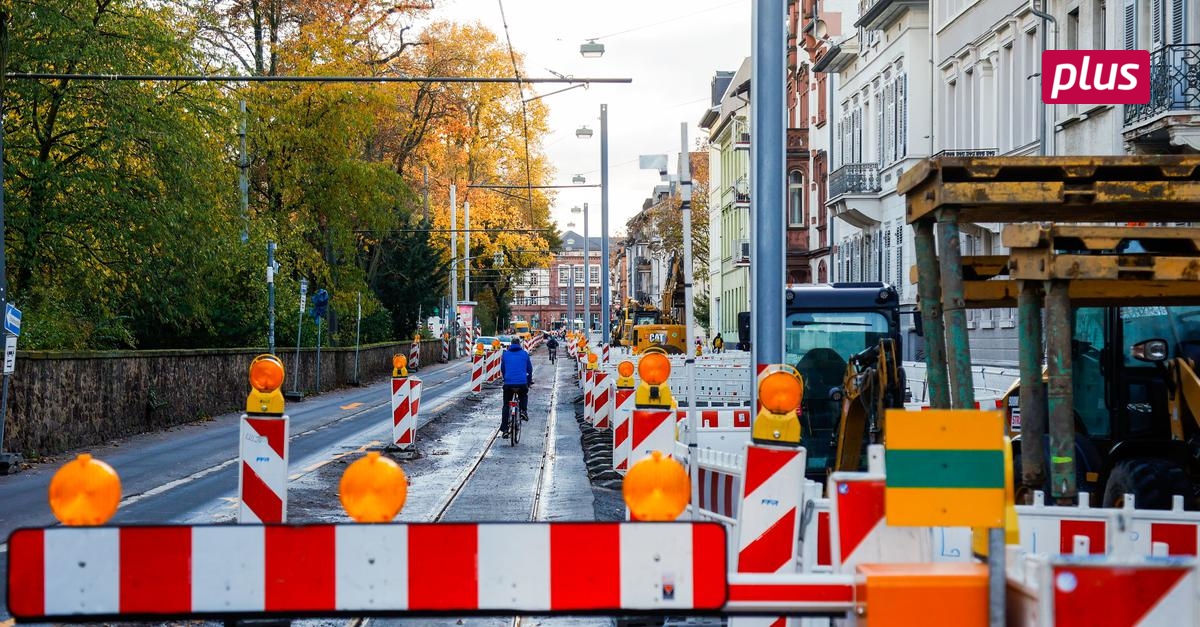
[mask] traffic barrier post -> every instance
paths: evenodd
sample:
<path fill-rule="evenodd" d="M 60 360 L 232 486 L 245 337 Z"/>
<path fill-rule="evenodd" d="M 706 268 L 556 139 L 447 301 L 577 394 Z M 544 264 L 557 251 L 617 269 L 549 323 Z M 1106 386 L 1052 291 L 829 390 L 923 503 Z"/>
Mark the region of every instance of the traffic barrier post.
<path fill-rule="evenodd" d="M 247 399 L 246 410 L 240 420 L 239 454 L 239 496 L 238 523 L 286 523 L 289 439 L 288 434 L 289 419 L 285 412 L 283 396 L 279 389 L 284 380 L 284 368 L 278 358 L 272 355 L 260 355 L 251 362 L 249 374 L 252 389 Z"/>

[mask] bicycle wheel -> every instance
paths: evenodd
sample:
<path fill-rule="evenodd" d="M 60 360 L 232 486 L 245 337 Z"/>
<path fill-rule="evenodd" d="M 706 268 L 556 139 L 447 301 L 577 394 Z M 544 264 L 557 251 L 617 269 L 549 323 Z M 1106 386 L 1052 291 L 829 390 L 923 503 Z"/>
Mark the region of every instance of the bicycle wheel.
<path fill-rule="evenodd" d="M 510 444 L 515 447 L 519 441 L 521 426 L 522 421 L 519 414 L 515 414 L 512 419 L 510 427 Z"/>

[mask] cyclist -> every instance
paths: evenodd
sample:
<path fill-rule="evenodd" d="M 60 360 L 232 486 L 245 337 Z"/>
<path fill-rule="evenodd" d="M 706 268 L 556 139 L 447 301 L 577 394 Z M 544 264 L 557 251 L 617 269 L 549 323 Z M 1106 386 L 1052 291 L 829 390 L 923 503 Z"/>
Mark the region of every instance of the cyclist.
<path fill-rule="evenodd" d="M 558 342 L 552 335 L 548 337 L 546 344 L 550 362 L 553 363 L 556 361 L 556 357 Z"/>
<path fill-rule="evenodd" d="M 528 389 L 533 383 L 533 368 L 529 353 L 525 351 L 521 343 L 520 338 L 514 337 L 508 349 L 504 351 L 501 361 L 501 369 L 503 377 L 503 394 L 502 417 L 500 432 L 502 437 L 507 437 L 509 428 L 509 405 L 515 393 L 519 398 L 520 420 L 528 421 Z"/>

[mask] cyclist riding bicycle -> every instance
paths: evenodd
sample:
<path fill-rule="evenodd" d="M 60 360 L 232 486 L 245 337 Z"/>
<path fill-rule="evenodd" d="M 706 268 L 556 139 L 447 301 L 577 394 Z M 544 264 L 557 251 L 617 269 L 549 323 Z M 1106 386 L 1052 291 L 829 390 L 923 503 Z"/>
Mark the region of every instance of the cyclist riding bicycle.
<path fill-rule="evenodd" d="M 550 362 L 552 363 L 556 361 L 556 355 L 558 346 L 558 342 L 553 336 L 549 336 L 546 345 L 548 351 Z"/>
<path fill-rule="evenodd" d="M 507 437 L 509 429 L 509 405 L 515 393 L 519 398 L 520 420 L 528 421 L 528 389 L 533 383 L 533 368 L 529 353 L 525 351 L 519 338 L 514 337 L 509 347 L 504 351 L 501 361 L 501 369 L 503 377 L 503 394 L 502 417 L 500 432 L 502 437 Z"/>

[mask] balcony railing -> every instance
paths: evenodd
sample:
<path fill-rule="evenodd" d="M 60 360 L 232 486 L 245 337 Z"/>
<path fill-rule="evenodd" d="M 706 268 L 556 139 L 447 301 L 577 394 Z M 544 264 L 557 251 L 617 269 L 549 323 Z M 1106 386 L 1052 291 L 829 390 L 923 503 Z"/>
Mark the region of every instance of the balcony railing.
<path fill-rule="evenodd" d="M 932 158 L 943 157 L 987 157 L 996 156 L 998 149 L 951 149 L 944 150 L 934 154 Z"/>
<path fill-rule="evenodd" d="M 879 167 L 877 163 L 854 163 L 845 165 L 830 174 L 829 181 L 830 199 L 846 194 L 862 194 L 875 193 L 881 191 L 879 172 Z"/>
<path fill-rule="evenodd" d="M 1200 44 L 1167 45 L 1150 53 L 1150 100 L 1148 104 L 1126 105 L 1124 109 L 1124 125 L 1128 127 L 1171 111 L 1200 111 Z"/>

